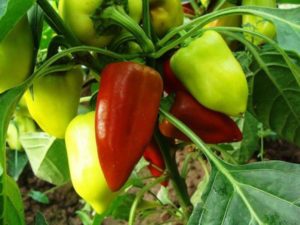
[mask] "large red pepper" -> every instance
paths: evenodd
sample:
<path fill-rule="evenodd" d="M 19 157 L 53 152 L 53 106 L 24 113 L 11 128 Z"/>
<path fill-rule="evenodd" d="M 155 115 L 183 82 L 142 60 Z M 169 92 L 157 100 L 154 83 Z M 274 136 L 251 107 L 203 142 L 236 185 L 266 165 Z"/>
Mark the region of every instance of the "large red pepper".
<path fill-rule="evenodd" d="M 144 152 L 143 156 L 149 163 L 148 168 L 151 173 L 154 177 L 159 177 L 163 174 L 165 169 L 165 165 L 162 154 L 161 153 L 155 141 L 156 140 L 152 140 L 147 146 Z M 161 183 L 163 186 L 167 186 L 168 185 L 168 181 L 165 181 Z"/>
<path fill-rule="evenodd" d="M 242 134 L 236 124 L 231 118 L 224 114 L 209 109 L 203 106 L 199 103 L 190 95 L 186 92 L 178 91 L 176 95 L 174 103 L 171 108 L 170 112 L 176 117 L 184 123 L 196 133 L 204 142 L 209 143 L 219 143 L 240 141 L 242 138 Z M 165 136 L 182 140 L 189 141 L 189 138 L 181 132 L 174 126 L 168 121 L 164 119 L 162 123 L 159 126 L 161 133 Z"/>
<path fill-rule="evenodd" d="M 131 62 L 119 62 L 107 65 L 102 72 L 100 88 L 97 100 L 96 113 L 96 135 L 99 159 L 104 175 L 111 190 L 116 191 L 122 187 L 130 175 L 135 165 L 142 156 L 145 148 L 151 140 L 158 112 L 161 95 L 162 95 L 163 85 L 161 77 L 159 73 L 151 68 L 143 65 Z"/>

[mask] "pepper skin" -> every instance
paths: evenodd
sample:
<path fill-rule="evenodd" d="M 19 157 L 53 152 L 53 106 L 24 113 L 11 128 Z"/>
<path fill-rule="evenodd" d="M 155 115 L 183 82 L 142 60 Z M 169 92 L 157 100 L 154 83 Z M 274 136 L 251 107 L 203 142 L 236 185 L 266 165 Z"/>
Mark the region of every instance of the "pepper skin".
<path fill-rule="evenodd" d="M 239 15 L 228 15 L 230 16 L 225 16 L 217 19 L 207 24 L 205 27 L 217 27 L 221 26 L 230 27 L 240 27 L 241 23 L 241 16 Z M 229 2 L 226 2 L 219 8 L 222 9 L 228 8 L 232 7 L 237 6 Z"/>
<path fill-rule="evenodd" d="M 147 146 L 144 152 L 143 156 L 145 159 L 145 160 L 149 162 L 148 168 L 151 173 L 154 177 L 159 177 L 163 174 L 165 169 L 165 165 L 162 154 L 161 153 L 155 141 L 156 140 L 152 140 Z M 161 184 L 166 187 L 168 185 L 168 181 L 163 181 Z"/>
<path fill-rule="evenodd" d="M 33 39 L 31 30 L 28 21 L 27 16 L 24 16 L 0 43 L 0 93 L 1 93 L 11 88 L 16 86 L 26 79 L 30 74 L 30 70 L 32 65 L 33 57 Z"/>
<path fill-rule="evenodd" d="M 265 20 L 264 18 L 256 16 L 250 15 L 243 15 L 243 21 L 242 23 L 244 28 L 248 30 L 258 32 L 270 38 L 274 38 L 276 31 L 275 27 L 272 23 Z M 254 6 L 268 7 L 275 8 L 276 6 L 276 0 L 243 0 L 241 5 Z M 254 37 L 250 34 L 245 33 L 244 35 L 246 39 L 250 41 L 255 45 L 259 45 L 264 43 L 265 42 L 262 38 Z"/>
<path fill-rule="evenodd" d="M 108 184 L 112 191 L 116 191 L 120 189 L 129 177 L 135 165 L 142 156 L 145 148 L 151 140 L 158 112 L 160 100 L 162 94 L 163 86 L 162 80 L 159 73 L 151 68 L 134 62 L 119 62 L 107 65 L 102 72 L 102 75 L 96 108 L 96 138 L 100 163 Z"/>
<path fill-rule="evenodd" d="M 95 112 L 89 112 L 89 113 L 75 117 L 70 123 L 66 131 L 66 135 L 65 139 L 71 179 L 74 188 L 77 193 L 94 208 L 95 211 L 100 214 L 104 212 L 108 205 L 115 195 L 114 193 L 110 191 L 98 161 L 95 131 Z"/>
<path fill-rule="evenodd" d="M 58 138 L 64 138 L 66 129 L 70 121 L 76 116 L 79 103 L 82 81 L 83 83 L 83 74 L 80 68 L 76 67 L 70 71 L 50 74 L 37 79 L 33 82 L 33 97 L 29 89 L 25 93 L 25 97 L 28 109 L 32 117 L 44 131 Z"/>
<path fill-rule="evenodd" d="M 221 35 L 215 31 L 205 31 L 202 36 L 192 41 L 189 45 L 178 50 L 171 58 L 171 66 L 172 70 L 176 76 L 193 96 L 204 106 L 215 111 L 221 112 L 231 116 L 239 116 L 245 112 L 247 104 L 248 89 L 246 77 L 241 66 L 234 56 Z"/>
<path fill-rule="evenodd" d="M 178 91 L 176 95 L 174 103 L 171 108 L 170 113 L 187 125 L 191 129 L 205 142 L 211 144 L 215 144 L 219 143 L 240 141 L 242 138 L 242 134 L 239 129 L 235 122 L 229 117 L 224 114 L 210 110 L 200 104 L 190 95 L 186 92 Z M 189 138 L 180 131 L 168 121 L 165 118 L 159 126 L 159 128 L 162 134 L 167 137 L 174 138 L 185 141 L 190 141 Z"/>
<path fill-rule="evenodd" d="M 170 60 L 168 59 L 164 61 L 163 66 L 163 74 L 164 86 L 164 90 L 169 94 L 172 92 L 181 91 L 185 91 L 186 89 L 182 84 L 176 77 L 171 68 L 170 64 Z"/>
<path fill-rule="evenodd" d="M 174 28 L 183 24 L 184 15 L 183 10 L 183 8 L 180 0 L 150 0 L 150 13 L 152 26 L 155 33 L 160 37 L 161 37 L 167 33 L 171 28 Z"/>
<path fill-rule="evenodd" d="M 106 2 L 103 0 L 59 0 L 59 13 L 62 18 L 66 24 L 79 40 L 84 44 L 99 47 L 103 47 L 109 44 L 114 37 L 119 33 L 117 32 L 109 32 L 109 31 L 104 34 L 98 34 L 95 29 L 95 25 L 92 19 L 92 17 L 100 6 Z M 142 0 L 128 0 L 128 6 L 129 14 L 137 23 L 140 21 L 142 14 Z"/>

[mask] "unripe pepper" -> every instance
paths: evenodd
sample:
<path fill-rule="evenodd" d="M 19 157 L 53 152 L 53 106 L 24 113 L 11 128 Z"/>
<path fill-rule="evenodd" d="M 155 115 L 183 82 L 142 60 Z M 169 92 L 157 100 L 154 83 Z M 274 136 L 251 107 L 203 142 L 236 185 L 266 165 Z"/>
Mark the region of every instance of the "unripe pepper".
<path fill-rule="evenodd" d="M 150 11 L 152 26 L 156 34 L 160 37 L 167 33 L 171 28 L 174 28 L 183 24 L 184 15 L 183 10 L 183 8 L 180 0 L 150 0 Z"/>
<path fill-rule="evenodd" d="M 62 18 L 66 24 L 79 40 L 84 44 L 90 45 L 98 47 L 103 47 L 109 44 L 114 37 L 119 33 L 114 29 L 110 29 L 110 28 L 103 32 L 99 32 L 96 28 L 95 20 L 93 21 L 96 11 L 108 2 L 104 0 L 59 0 L 59 13 Z M 142 14 L 142 0 L 128 0 L 128 10 L 129 16 L 133 19 L 138 23 L 140 21 Z M 105 26 L 100 24 L 100 28 Z"/>
<path fill-rule="evenodd" d="M 135 165 L 142 156 L 145 148 L 151 139 L 157 116 L 163 88 L 162 80 L 159 73 L 151 68 L 143 65 L 131 62 L 119 62 L 107 65 L 101 73 L 102 75 L 96 108 L 96 137 L 98 149 L 99 160 L 108 184 L 111 190 L 115 191 L 121 188 L 130 175 Z"/>
<path fill-rule="evenodd" d="M 233 54 L 220 34 L 214 31 L 205 31 L 202 36 L 192 41 L 189 45 L 178 50 L 171 58 L 171 66 L 172 70 L 176 76 L 193 96 L 204 106 L 215 111 L 221 112 L 231 116 L 238 116 L 244 113 L 246 109 L 248 93 L 248 89 L 246 77 L 240 64 L 235 58 Z"/>
<path fill-rule="evenodd" d="M 100 214 L 104 212 L 108 205 L 115 195 L 108 187 L 104 176 L 98 161 L 95 131 L 95 112 L 89 112 L 89 113 L 75 117 L 70 123 L 67 129 L 65 139 L 70 173 L 73 186 L 76 192 L 93 207 L 96 212 Z"/>
<path fill-rule="evenodd" d="M 165 169 L 165 165 L 162 154 L 161 153 L 158 146 L 155 141 L 156 140 L 152 140 L 147 146 L 145 149 L 143 156 L 145 159 L 145 160 L 149 162 L 148 168 L 151 173 L 154 177 L 159 177 L 163 174 Z M 168 185 L 168 181 L 163 181 L 161 184 L 164 186 L 166 186 Z"/>
<path fill-rule="evenodd" d="M 171 108 L 170 113 L 180 120 L 184 123 L 200 137 L 204 142 L 212 144 L 228 142 L 233 142 L 242 140 L 242 134 L 235 122 L 231 118 L 226 115 L 209 109 L 203 106 L 199 103 L 190 95 L 186 92 L 179 91 L 176 94 L 175 100 Z M 165 118 L 159 126 L 159 128 L 162 134 L 167 137 L 174 138 L 186 141 L 190 141 L 188 137 L 180 131 L 168 121 Z"/>
<path fill-rule="evenodd" d="M 0 93 L 1 93 L 19 84 L 26 79 L 27 76 L 30 75 L 30 70 L 32 65 L 33 57 L 33 39 L 31 30 L 28 21 L 27 16 L 24 16 L 0 43 Z"/>
<path fill-rule="evenodd" d="M 69 71 L 49 74 L 35 80 L 32 87 L 33 92 L 33 96 L 29 89 L 25 93 L 25 97 L 28 109 L 32 117 L 44 131 L 58 138 L 64 138 L 66 129 L 70 121 L 76 116 L 79 103 L 82 81 L 83 83 L 83 74 L 80 68 L 77 67 Z"/>
<path fill-rule="evenodd" d="M 261 34 L 265 35 L 270 38 L 274 38 L 275 34 L 276 34 L 276 30 L 274 25 L 263 18 L 258 16 L 248 15 L 243 15 L 243 27 L 248 30 L 261 33 Z M 276 0 L 243 0 L 241 5 L 254 6 L 268 7 L 275 8 L 276 6 Z M 255 45 L 259 45 L 264 43 L 265 42 L 263 39 L 256 37 L 252 36 L 251 34 L 245 33 L 244 36 Z"/>

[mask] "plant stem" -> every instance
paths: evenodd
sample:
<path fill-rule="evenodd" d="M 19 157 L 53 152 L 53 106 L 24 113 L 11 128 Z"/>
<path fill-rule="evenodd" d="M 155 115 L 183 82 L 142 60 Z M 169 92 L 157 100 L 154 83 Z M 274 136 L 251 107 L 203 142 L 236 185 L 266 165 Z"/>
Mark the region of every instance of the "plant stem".
<path fill-rule="evenodd" d="M 170 153 L 171 153 L 170 148 L 165 138 L 160 134 L 158 130 L 156 130 L 154 134 L 154 137 L 160 149 L 162 154 L 169 174 L 175 191 L 177 195 L 179 198 L 180 205 L 182 206 L 186 218 L 189 218 L 192 208 L 192 203 L 190 202 L 190 198 L 188 193 L 187 191 L 187 187 L 184 179 L 180 176 L 176 162 L 175 157 L 172 157 Z"/>
<path fill-rule="evenodd" d="M 57 34 L 62 35 L 64 36 L 67 41 L 70 45 L 70 46 L 74 47 L 82 45 L 80 42 L 68 28 L 64 24 L 64 23 L 61 18 L 53 8 L 47 0 L 37 0 L 37 2 L 44 12 L 47 23 L 52 27 Z M 101 66 L 93 56 L 89 53 L 81 53 L 79 54 L 75 54 L 77 61 L 81 62 L 89 68 L 93 69 L 97 73 L 101 70 Z"/>
<path fill-rule="evenodd" d="M 145 32 L 143 30 L 131 17 L 127 15 L 123 8 L 119 6 L 111 6 L 105 9 L 104 9 L 100 16 L 100 18 L 106 19 L 109 20 L 113 20 L 114 22 L 130 32 L 134 35 L 144 52 L 149 53 L 154 51 L 154 46 L 152 42 L 147 36 Z"/>
<path fill-rule="evenodd" d="M 143 197 L 145 193 L 151 189 L 151 188 L 165 180 L 167 178 L 164 176 L 162 176 L 157 179 L 155 179 L 155 181 L 151 183 L 150 183 L 141 189 L 136 196 L 136 197 L 131 207 L 129 218 L 128 225 L 134 225 L 135 216 L 137 207 L 140 201 Z"/>

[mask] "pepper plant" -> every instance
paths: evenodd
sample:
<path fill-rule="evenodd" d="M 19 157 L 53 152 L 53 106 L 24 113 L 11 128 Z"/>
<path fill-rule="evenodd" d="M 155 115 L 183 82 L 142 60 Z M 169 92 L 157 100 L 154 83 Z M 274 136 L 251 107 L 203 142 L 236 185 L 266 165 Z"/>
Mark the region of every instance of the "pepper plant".
<path fill-rule="evenodd" d="M 159 210 L 167 210 L 177 222 L 190 225 L 197 224 L 209 225 L 220 224 L 236 225 L 257 224 L 261 225 L 300 224 L 300 166 L 289 162 L 264 160 L 263 150 L 257 155 L 261 138 L 258 131 L 268 129 L 277 137 L 300 147 L 300 8 L 297 0 L 242 1 L 176 0 L 8 0 L 0 2 L 0 223 L 7 225 L 25 225 L 24 207 L 19 187 L 16 182 L 28 161 L 36 177 L 58 186 L 72 184 L 78 195 L 93 208 L 89 218 L 82 216 L 84 224 L 101 224 L 104 219 L 110 216 L 128 221 L 131 225 L 136 223 L 138 215 L 147 215 Z M 185 180 L 190 158 L 199 161 L 205 174 L 194 193 L 189 193 Z M 178 169 L 174 149 L 178 151 L 185 146 L 189 146 L 193 149 L 185 158 L 182 171 Z M 168 188 L 173 188 L 176 194 L 176 204 L 168 199 Z M 150 169 L 149 177 L 141 176 L 138 172 L 141 168 Z M 47 224 L 40 213 L 36 215 L 36 224 Z M 24 158 L 22 166 L 18 160 L 10 161 L 11 148 L 16 159 Z M 142 197 L 148 192 L 156 197 L 152 202 Z M 161 188 L 158 194 L 151 191 L 156 184 Z M 290 9 L 282 9 L 282 4 L 291 4 Z M 19 170 L 11 170 L 11 164 Z"/>

